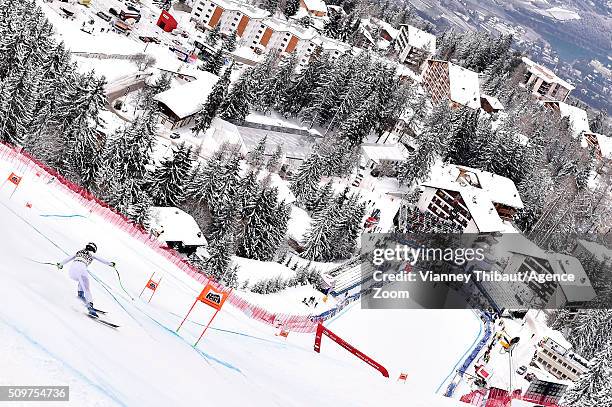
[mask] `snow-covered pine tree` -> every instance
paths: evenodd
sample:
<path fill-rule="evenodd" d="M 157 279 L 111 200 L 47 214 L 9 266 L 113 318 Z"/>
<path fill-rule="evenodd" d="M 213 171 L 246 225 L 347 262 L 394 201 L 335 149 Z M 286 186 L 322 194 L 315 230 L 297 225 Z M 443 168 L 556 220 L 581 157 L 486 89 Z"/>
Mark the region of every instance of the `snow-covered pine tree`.
<path fill-rule="evenodd" d="M 277 145 L 277 146 L 274 152 L 270 157 L 267 162 L 265 168 L 268 172 L 273 173 L 278 172 L 281 166 L 284 155 L 282 145 Z"/>
<path fill-rule="evenodd" d="M 228 52 L 233 52 L 236 50 L 237 42 L 237 36 L 236 31 L 232 31 L 231 33 L 227 35 L 223 42 L 223 44 L 222 48 L 226 50 Z"/>
<path fill-rule="evenodd" d="M 239 238 L 237 253 L 240 256 L 253 259 L 265 261 L 269 261 L 273 260 L 286 234 L 287 224 L 289 217 L 287 207 L 284 203 L 278 204 L 278 190 L 274 187 L 268 187 L 262 189 L 260 193 L 255 200 L 250 201 L 243 210 L 243 228 Z"/>
<path fill-rule="evenodd" d="M 265 153 L 267 136 L 264 135 L 260 140 L 254 149 L 250 151 L 247 155 L 246 162 L 252 167 L 259 170 L 263 166 L 265 159 L 264 155 Z"/>
<path fill-rule="evenodd" d="M 370 132 L 374 124 L 372 120 L 378 100 L 377 95 L 371 94 L 348 118 L 348 119 L 341 124 L 337 136 L 346 140 L 353 145 L 360 145 Z"/>
<path fill-rule="evenodd" d="M 211 256 L 204 262 L 204 268 L 207 275 L 218 281 L 223 281 L 227 272 L 231 273 L 232 267 L 232 257 L 235 253 L 233 236 L 229 235 L 226 235 L 219 241 L 214 244 L 209 245 L 208 251 Z"/>
<path fill-rule="evenodd" d="M 185 200 L 185 185 L 190 173 L 193 161 L 194 161 L 191 148 L 182 144 L 172 150 L 172 157 L 167 158 L 160 163 L 150 175 L 147 181 L 147 187 L 155 205 L 160 206 L 179 206 Z"/>
<path fill-rule="evenodd" d="M 157 110 L 158 108 L 157 102 L 153 99 L 156 95 L 169 89 L 171 84 L 172 78 L 171 74 L 167 73 L 163 73 L 158 77 L 155 80 L 152 84 L 147 84 L 141 92 L 138 102 L 140 110 Z"/>
<path fill-rule="evenodd" d="M 274 15 L 278 9 L 279 7 L 279 0 L 260 0 L 259 3 L 259 7 L 267 11 L 272 15 Z"/>
<path fill-rule="evenodd" d="M 412 160 L 399 167 L 398 179 L 404 184 L 410 185 L 421 180 L 428 175 L 431 168 L 435 160 L 446 155 L 446 150 L 448 147 L 448 141 L 452 133 L 450 123 L 451 111 L 449 106 L 445 101 L 434 106 L 434 108 L 428 116 L 425 122 L 425 130 L 419 136 L 417 141 L 419 145 L 417 151 Z"/>
<path fill-rule="evenodd" d="M 321 178 L 322 170 L 321 166 L 322 162 L 321 156 L 316 152 L 314 152 L 301 164 L 293 176 L 291 182 L 290 189 L 299 202 L 303 205 L 317 193 L 319 183 Z"/>
<path fill-rule="evenodd" d="M 216 116 L 226 96 L 230 81 L 231 70 L 228 66 L 221 77 L 213 87 L 204 104 L 201 111 L 196 114 L 196 123 L 192 130 L 192 132 L 198 136 L 209 128 L 213 120 Z"/>
<path fill-rule="evenodd" d="M 202 69 L 211 73 L 218 76 L 223 66 L 225 61 L 225 57 L 223 48 L 218 48 L 214 53 L 210 55 L 204 63 Z"/>
<path fill-rule="evenodd" d="M 220 28 L 220 23 L 217 23 L 213 29 L 209 31 L 208 32 L 204 40 L 207 44 L 214 48 L 216 48 L 216 47 L 218 43 L 221 39 Z"/>
<path fill-rule="evenodd" d="M 606 338 L 612 328 L 612 310 L 598 309 L 591 309 L 587 310 L 581 310 L 570 326 L 570 334 L 568 337 L 569 342 L 573 345 L 574 350 L 584 358 L 589 359 L 595 356 L 607 342 Z"/>
<path fill-rule="evenodd" d="M 104 153 L 105 166 L 116 170 L 116 175 L 121 183 L 125 183 L 129 180 L 143 181 L 146 178 L 147 170 L 146 166 L 151 162 L 151 155 L 153 151 L 154 135 L 154 129 L 153 122 L 157 123 L 157 115 L 153 112 L 147 111 L 135 118 L 135 120 L 124 128 L 119 129 L 112 138 L 107 141 L 107 147 Z"/>
<path fill-rule="evenodd" d="M 60 148 L 56 153 L 59 163 L 59 167 L 72 179 L 88 190 L 95 185 L 96 176 L 101 164 L 101 153 L 103 149 L 103 141 L 98 130 L 103 128 L 104 123 L 98 113 L 105 107 L 104 78 L 95 78 L 93 72 L 85 76 L 80 77 L 74 93 L 67 95 L 70 99 L 61 101 L 60 106 L 66 113 L 58 129 L 61 142 Z"/>
<path fill-rule="evenodd" d="M 291 17 L 295 15 L 298 11 L 300 7 L 300 0 L 286 0 L 285 5 L 283 12 L 286 17 Z"/>
<path fill-rule="evenodd" d="M 333 250 L 334 220 L 332 215 L 333 211 L 333 205 L 329 205 L 325 210 L 319 212 L 312 220 L 305 237 L 304 251 L 300 253 L 300 257 L 311 260 L 318 261 L 328 261 L 333 259 Z"/>
<path fill-rule="evenodd" d="M 330 181 L 326 182 L 323 187 L 319 188 L 316 193 L 311 195 L 310 199 L 307 200 L 305 204 L 305 209 L 314 215 L 324 210 L 331 204 L 334 193 L 333 190 L 333 183 L 330 179 Z"/>
<path fill-rule="evenodd" d="M 365 213 L 365 203 L 361 202 L 360 196 L 353 194 L 341 205 L 339 212 L 339 219 L 338 226 L 334 236 L 334 256 L 337 258 L 349 258 L 355 253 L 358 240 L 361 235 Z"/>
<path fill-rule="evenodd" d="M 612 372 L 612 345 L 606 340 L 602 338 L 603 346 L 595 355 L 588 371 L 582 374 L 575 385 L 569 388 L 563 396 L 561 402 L 561 406 L 572 407 L 583 407 L 608 406 L 612 404 L 612 380 L 609 379 Z"/>
<path fill-rule="evenodd" d="M 303 109 L 310 104 L 312 91 L 322 85 L 323 81 L 330 70 L 330 62 L 329 57 L 319 46 L 313 53 L 306 68 L 297 75 L 292 78 L 286 92 L 281 95 L 281 98 L 276 105 L 278 110 L 286 116 L 296 115 Z"/>
<path fill-rule="evenodd" d="M 250 111 L 252 100 L 251 87 L 252 89 L 252 68 L 250 68 L 245 71 L 231 88 L 226 99 L 225 99 L 220 108 L 220 117 L 225 120 L 232 120 L 238 123 L 242 123 Z"/>

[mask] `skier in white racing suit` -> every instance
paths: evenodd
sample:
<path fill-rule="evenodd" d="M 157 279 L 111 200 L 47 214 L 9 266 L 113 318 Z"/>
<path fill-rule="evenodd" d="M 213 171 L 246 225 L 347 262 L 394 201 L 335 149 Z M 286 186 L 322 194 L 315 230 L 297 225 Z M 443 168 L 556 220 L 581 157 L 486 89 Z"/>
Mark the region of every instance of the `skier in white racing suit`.
<path fill-rule="evenodd" d="M 91 316 L 96 317 L 98 316 L 93 306 L 92 297 L 89 284 L 88 267 L 94 260 L 96 260 L 111 267 L 115 266 L 114 262 L 106 260 L 93 254 L 97 251 L 97 246 L 93 243 L 88 243 L 84 249 L 80 250 L 74 255 L 67 258 L 61 262 L 56 264 L 59 269 L 62 269 L 64 265 L 72 261 L 73 262 L 69 270 L 69 274 L 70 278 L 78 282 L 78 297 L 84 301 L 87 306 L 88 311 Z"/>

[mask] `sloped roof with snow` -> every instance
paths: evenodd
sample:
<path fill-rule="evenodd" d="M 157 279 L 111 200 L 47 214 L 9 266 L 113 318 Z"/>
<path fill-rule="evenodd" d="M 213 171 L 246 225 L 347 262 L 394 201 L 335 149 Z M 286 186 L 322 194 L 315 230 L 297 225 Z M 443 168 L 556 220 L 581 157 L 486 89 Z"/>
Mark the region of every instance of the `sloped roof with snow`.
<path fill-rule="evenodd" d="M 193 246 L 206 246 L 207 242 L 202 234 L 200 229 L 193 217 L 180 209 L 173 207 L 151 207 L 150 212 L 151 216 L 150 223 L 151 230 L 159 233 L 158 240 L 166 242 L 183 242 L 183 244 Z"/>
<path fill-rule="evenodd" d="M 573 282 L 567 282 L 561 281 L 559 284 L 568 302 L 580 302 L 592 300 L 597 296 L 586 273 L 579 260 L 575 257 L 558 253 L 552 253 L 548 255 L 548 260 L 552 267 L 555 274 L 562 275 L 569 275 L 573 274 L 575 279 Z"/>
<path fill-rule="evenodd" d="M 524 207 L 514 183 L 510 179 L 488 172 L 461 166 L 449 164 L 438 164 L 433 167 L 428 180 L 422 183 L 423 186 L 459 192 L 480 232 L 507 231 L 512 231 L 512 226 L 502 220 L 494 207 L 494 203 L 503 204 L 518 209 Z M 463 178 L 459 176 L 463 173 Z"/>
<path fill-rule="evenodd" d="M 574 133 L 577 136 L 584 132 L 590 132 L 590 130 L 587 113 L 586 111 L 580 108 L 568 104 L 563 102 L 557 102 L 558 104 L 560 113 L 562 117 L 568 117 L 570 121 L 571 126 Z"/>
<path fill-rule="evenodd" d="M 489 172 L 464 166 L 455 166 L 459 169 L 463 169 L 476 175 L 481 188 L 490 194 L 493 202 L 513 207 L 518 209 L 523 208 L 523 204 L 516 186 L 513 181 L 508 178 Z"/>
<path fill-rule="evenodd" d="M 200 111 L 206 99 L 219 79 L 219 77 L 209 72 L 202 72 L 199 79 L 174 87 L 155 95 L 154 100 L 164 104 L 169 109 L 182 119 L 192 115 Z"/>
<path fill-rule="evenodd" d="M 455 102 L 473 109 L 477 109 L 480 108 L 480 95 L 479 78 L 477 73 L 468 69 L 459 66 L 452 63 L 448 63 L 448 69 L 450 88 L 450 99 Z"/>
<path fill-rule="evenodd" d="M 533 61 L 527 57 L 522 57 L 523 63 L 527 66 L 529 71 L 539 77 L 546 80 L 549 83 L 556 83 L 569 90 L 575 89 L 575 86 L 558 77 L 553 71 L 546 67 L 538 64 Z"/>
<path fill-rule="evenodd" d="M 596 257 L 599 261 L 612 260 L 612 249 L 608 248 L 605 246 L 596 242 L 587 241 L 587 240 L 578 239 L 577 242 L 588 251 Z"/>
<path fill-rule="evenodd" d="M 303 0 L 304 3 L 306 8 L 311 11 L 317 11 L 325 13 L 327 13 L 327 8 L 326 3 L 322 0 Z"/>
<path fill-rule="evenodd" d="M 436 36 L 411 25 L 406 25 L 408 33 L 408 44 L 413 47 L 426 51 L 431 54 L 435 54 L 436 50 Z"/>
<path fill-rule="evenodd" d="M 382 161 L 406 161 L 407 155 L 404 148 L 396 144 L 386 144 L 369 143 L 365 144 L 362 144 L 361 148 L 365 156 L 378 164 Z"/>
<path fill-rule="evenodd" d="M 612 136 L 608 136 L 601 134 L 593 133 L 597 140 L 600 150 L 602 157 L 608 159 L 612 160 Z"/>
<path fill-rule="evenodd" d="M 503 104 L 499 101 L 499 99 L 493 96 L 488 95 L 484 94 L 481 94 L 481 98 L 482 98 L 486 99 L 493 109 L 498 110 L 503 110 L 504 108 Z"/>

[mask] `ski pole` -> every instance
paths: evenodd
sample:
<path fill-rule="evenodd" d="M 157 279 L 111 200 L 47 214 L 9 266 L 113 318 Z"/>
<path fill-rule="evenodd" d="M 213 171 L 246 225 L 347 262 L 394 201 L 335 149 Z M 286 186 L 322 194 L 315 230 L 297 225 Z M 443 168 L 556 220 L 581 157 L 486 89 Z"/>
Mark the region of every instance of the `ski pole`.
<path fill-rule="evenodd" d="M 29 258 L 25 258 L 28 260 L 38 264 L 44 265 L 48 265 L 57 266 L 57 263 L 45 262 L 43 262 Z"/>
<path fill-rule="evenodd" d="M 122 289 L 128 296 L 133 302 L 134 300 L 133 296 L 132 298 L 131 296 L 124 287 L 121 280 L 120 274 L 116 267 L 114 266 L 112 266 L 114 270 L 115 270 L 118 277 L 118 280 L 120 285 Z"/>

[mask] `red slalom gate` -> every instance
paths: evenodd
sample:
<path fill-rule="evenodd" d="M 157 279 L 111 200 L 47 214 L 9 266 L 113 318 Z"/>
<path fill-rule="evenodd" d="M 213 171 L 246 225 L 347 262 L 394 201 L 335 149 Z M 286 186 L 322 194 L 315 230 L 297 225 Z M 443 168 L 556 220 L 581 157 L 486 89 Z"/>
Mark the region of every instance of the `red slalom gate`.
<path fill-rule="evenodd" d="M 319 322 L 315 336 L 314 350 L 318 353 L 320 352 L 322 336 L 325 335 L 345 349 L 347 350 L 360 359 L 380 372 L 384 377 L 389 378 L 389 374 L 386 368 L 362 352 L 357 349 L 325 327 Z"/>

